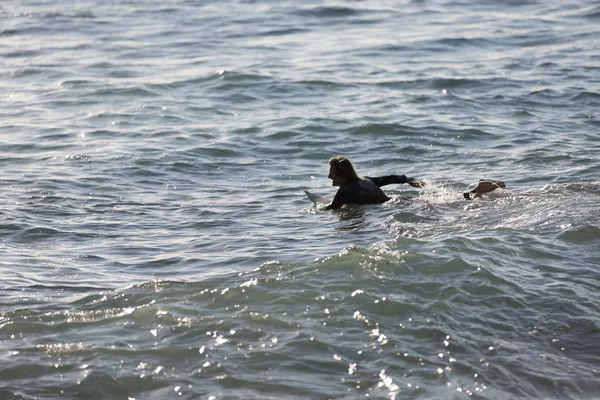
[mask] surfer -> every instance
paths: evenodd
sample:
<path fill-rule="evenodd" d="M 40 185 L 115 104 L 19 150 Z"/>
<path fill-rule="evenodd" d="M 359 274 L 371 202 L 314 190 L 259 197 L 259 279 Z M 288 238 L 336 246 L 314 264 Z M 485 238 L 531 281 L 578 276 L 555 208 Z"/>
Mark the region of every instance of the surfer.
<path fill-rule="evenodd" d="M 381 204 L 391 199 L 379 187 L 391 184 L 402 184 L 407 183 L 414 187 L 420 188 L 425 186 L 425 183 L 419 179 L 407 177 L 404 175 L 392 175 L 380 177 L 366 177 L 360 178 L 349 159 L 342 156 L 329 158 L 329 173 L 328 177 L 332 180 L 332 185 L 340 187 L 331 203 L 324 208 L 324 210 L 338 209 L 347 204 Z"/>

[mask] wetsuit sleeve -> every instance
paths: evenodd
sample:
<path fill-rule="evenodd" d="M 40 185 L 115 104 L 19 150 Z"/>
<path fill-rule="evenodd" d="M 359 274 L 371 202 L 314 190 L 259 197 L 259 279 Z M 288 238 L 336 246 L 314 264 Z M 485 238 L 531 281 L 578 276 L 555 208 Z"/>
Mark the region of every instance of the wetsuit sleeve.
<path fill-rule="evenodd" d="M 333 200 L 330 204 L 323 208 L 325 210 L 332 210 L 341 208 L 344 204 L 346 204 L 344 193 L 344 191 L 340 189 L 335 195 Z"/>
<path fill-rule="evenodd" d="M 366 179 L 369 179 L 379 187 L 391 184 L 403 184 L 408 182 L 407 177 L 404 175 L 388 175 L 390 176 L 376 177 L 366 177 Z"/>
<path fill-rule="evenodd" d="M 364 177 L 370 180 L 374 183 L 379 187 L 391 184 L 402 184 L 407 183 L 411 186 L 421 188 L 426 186 L 425 182 L 417 178 L 407 177 L 404 175 L 388 175 L 390 176 L 376 177 Z"/>

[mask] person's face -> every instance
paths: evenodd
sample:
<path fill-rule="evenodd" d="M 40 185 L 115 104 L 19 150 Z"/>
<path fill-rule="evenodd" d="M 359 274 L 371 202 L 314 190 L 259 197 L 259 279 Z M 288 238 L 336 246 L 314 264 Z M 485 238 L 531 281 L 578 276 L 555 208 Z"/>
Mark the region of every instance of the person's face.
<path fill-rule="evenodd" d="M 328 178 L 332 180 L 332 186 L 341 186 L 344 182 L 343 178 L 336 172 L 334 168 L 330 166 Z"/>

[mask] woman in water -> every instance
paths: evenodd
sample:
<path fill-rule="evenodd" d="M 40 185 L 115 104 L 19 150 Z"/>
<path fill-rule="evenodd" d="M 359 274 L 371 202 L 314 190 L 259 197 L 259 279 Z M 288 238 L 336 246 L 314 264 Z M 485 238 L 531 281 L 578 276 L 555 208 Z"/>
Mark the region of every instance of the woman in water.
<path fill-rule="evenodd" d="M 324 210 L 338 209 L 347 204 L 379 204 L 391 200 L 379 187 L 390 184 L 402 184 L 407 183 L 412 186 L 420 188 L 426 185 L 422 180 L 414 178 L 408 178 L 404 175 L 394 175 L 379 177 L 369 177 L 359 178 L 350 160 L 342 156 L 329 158 L 329 164 L 330 168 L 328 177 L 332 180 L 332 185 L 340 187 L 331 203 L 324 208 Z"/>

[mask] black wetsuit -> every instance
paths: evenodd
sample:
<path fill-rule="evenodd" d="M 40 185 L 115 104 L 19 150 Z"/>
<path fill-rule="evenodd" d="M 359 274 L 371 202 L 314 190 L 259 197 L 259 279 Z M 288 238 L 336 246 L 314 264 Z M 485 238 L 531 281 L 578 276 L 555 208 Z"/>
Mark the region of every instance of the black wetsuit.
<path fill-rule="evenodd" d="M 379 187 L 391 184 L 400 184 L 407 183 L 409 178 L 404 175 L 391 175 L 382 177 L 366 177 L 355 180 L 346 181 L 339 189 L 331 203 L 324 208 L 327 210 L 340 208 L 346 204 L 378 204 L 386 202 L 391 199 Z"/>

